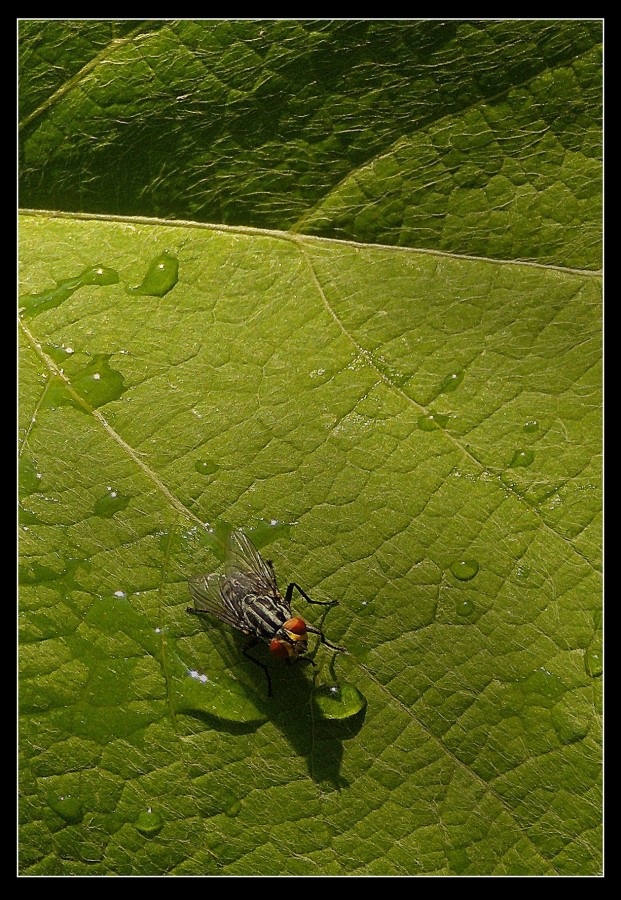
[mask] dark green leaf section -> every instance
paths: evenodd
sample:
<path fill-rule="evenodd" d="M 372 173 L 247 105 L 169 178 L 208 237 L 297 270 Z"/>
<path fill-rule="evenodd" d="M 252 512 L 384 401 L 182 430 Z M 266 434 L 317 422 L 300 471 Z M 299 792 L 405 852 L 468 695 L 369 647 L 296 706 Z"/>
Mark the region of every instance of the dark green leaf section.
<path fill-rule="evenodd" d="M 26 206 L 93 212 L 150 215 L 284 229 L 508 259 L 522 258 L 582 268 L 600 268 L 601 102 L 601 23 L 585 21 L 282 21 L 197 21 L 137 23 L 34 22 L 21 24 L 21 101 L 24 111 L 20 148 L 21 204 Z"/>
<path fill-rule="evenodd" d="M 118 283 L 87 283 L 19 324 L 23 343 L 20 371 L 20 869 L 24 874 L 87 875 L 417 875 L 593 875 L 601 871 L 601 512 L 598 276 L 552 269 L 248 232 L 27 215 L 21 222 L 23 292 L 34 297 L 98 264 L 115 269 Z M 297 580 L 313 598 L 340 600 L 321 622 L 310 607 L 297 610 L 349 651 L 335 658 L 321 647 L 310 666 L 271 665 L 274 698 L 266 697 L 262 673 L 242 656 L 243 636 L 187 615 L 187 578 L 219 567 L 218 542 L 230 525 L 253 528 L 282 581 Z M 129 292 L 165 250 L 179 262 L 177 283 L 160 295 Z"/>

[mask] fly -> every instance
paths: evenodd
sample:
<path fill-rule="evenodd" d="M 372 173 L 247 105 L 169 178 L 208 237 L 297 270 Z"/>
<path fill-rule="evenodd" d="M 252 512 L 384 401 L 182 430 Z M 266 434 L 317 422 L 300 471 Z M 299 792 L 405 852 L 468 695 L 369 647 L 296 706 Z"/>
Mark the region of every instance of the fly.
<path fill-rule="evenodd" d="M 261 641 L 268 643 L 272 656 L 291 662 L 308 651 L 308 634 L 317 634 L 321 642 L 334 651 L 344 651 L 344 648 L 331 644 L 320 629 L 306 623 L 304 619 L 292 613 L 291 600 L 295 588 L 310 604 L 333 606 L 339 601 L 313 601 L 297 583 L 289 583 L 284 598 L 278 587 L 272 562 L 264 559 L 246 535 L 241 530 L 233 530 L 228 537 L 225 550 L 225 574 L 208 574 L 191 579 L 188 586 L 195 606 L 186 608 L 189 613 L 200 615 L 210 615 L 250 636 L 250 640 L 243 649 L 244 655 L 264 670 L 268 684 L 268 694 L 272 695 L 271 680 L 267 667 L 247 652 Z"/>

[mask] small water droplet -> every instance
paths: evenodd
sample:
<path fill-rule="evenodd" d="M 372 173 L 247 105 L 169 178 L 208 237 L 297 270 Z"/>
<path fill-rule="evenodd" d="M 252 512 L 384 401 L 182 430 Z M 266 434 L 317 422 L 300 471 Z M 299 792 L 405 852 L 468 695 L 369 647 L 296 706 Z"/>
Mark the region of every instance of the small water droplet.
<path fill-rule="evenodd" d="M 473 559 L 461 559 L 453 562 L 450 566 L 450 570 L 455 577 L 462 581 L 466 581 L 470 580 L 476 576 L 479 570 L 479 563 Z"/>
<path fill-rule="evenodd" d="M 603 655 L 600 647 L 589 647 L 584 654 L 584 660 L 585 670 L 588 675 L 593 678 L 601 676 L 603 671 Z"/>
<path fill-rule="evenodd" d="M 160 814 L 150 808 L 145 811 L 141 811 L 136 820 L 135 826 L 138 831 L 147 836 L 151 836 L 157 834 L 162 828 L 164 823 Z"/>
<path fill-rule="evenodd" d="M 439 393 L 448 393 L 456 390 L 462 382 L 464 377 L 464 373 L 463 370 L 457 370 L 450 373 L 445 377 L 440 386 Z"/>
<path fill-rule="evenodd" d="M 449 416 L 444 414 L 436 413 L 431 413 L 420 415 L 418 419 L 418 428 L 424 431 L 432 431 L 446 426 L 449 420 Z"/>
<path fill-rule="evenodd" d="M 19 303 L 22 316 L 27 317 L 33 316 L 43 311 L 57 307 L 81 287 L 88 285 L 109 285 L 119 283 L 119 273 L 110 268 L 102 266 L 94 266 L 83 271 L 80 275 L 60 281 L 55 287 L 38 294 L 25 295 L 20 298 Z"/>
<path fill-rule="evenodd" d="M 536 432 L 539 428 L 539 422 L 534 419 L 525 422 L 523 426 L 523 431 L 527 433 L 532 433 Z"/>
<path fill-rule="evenodd" d="M 55 812 L 69 824 L 77 824 L 82 821 L 84 814 L 83 806 L 79 799 L 68 794 L 62 795 L 48 794 L 47 800 L 50 807 Z"/>
<path fill-rule="evenodd" d="M 202 475 L 210 475 L 214 473 L 220 469 L 220 465 L 211 460 L 199 460 L 194 463 L 194 467 L 195 471 Z"/>
<path fill-rule="evenodd" d="M 364 709 L 367 701 L 363 694 L 351 684 L 345 682 L 337 685 L 321 686 L 315 690 L 313 696 L 323 718 L 336 720 L 350 718 Z"/>
<path fill-rule="evenodd" d="M 93 512 L 96 515 L 103 518 L 110 518 L 120 511 L 124 510 L 129 504 L 131 497 L 125 495 L 111 488 L 107 488 L 107 493 L 95 501 Z"/>
<path fill-rule="evenodd" d="M 163 297 L 177 284 L 179 264 L 178 259 L 168 251 L 164 251 L 152 261 L 140 286 L 128 289 L 128 293 L 140 295 Z"/>
<path fill-rule="evenodd" d="M 464 599 L 460 599 L 456 604 L 456 611 L 458 615 L 465 616 L 470 616 L 473 612 L 475 608 L 473 603 L 470 599 L 466 598 Z"/>
<path fill-rule="evenodd" d="M 529 448 L 525 450 L 516 450 L 509 465 L 510 468 L 530 466 L 534 460 L 535 456 L 534 450 Z"/>
<path fill-rule="evenodd" d="M 22 456 L 19 458 L 18 471 L 18 487 L 19 497 L 22 499 L 34 493 L 41 491 L 41 482 L 42 476 L 33 460 L 27 456 Z"/>
<path fill-rule="evenodd" d="M 526 564 L 518 564 L 516 571 L 516 576 L 521 580 L 525 581 L 529 578 L 530 574 L 530 567 Z"/>
<path fill-rule="evenodd" d="M 359 601 L 358 610 L 358 615 L 363 617 L 374 615 L 376 612 L 376 608 L 373 597 L 372 599 Z"/>
<path fill-rule="evenodd" d="M 88 364 L 79 372 L 71 377 L 71 383 L 74 388 L 94 409 L 112 401 L 119 399 L 126 389 L 122 374 L 111 367 L 109 362 L 110 354 L 96 354 Z"/>
<path fill-rule="evenodd" d="M 241 810 L 242 802 L 232 795 L 229 795 L 224 810 L 225 815 L 229 817 L 234 817 L 238 815 Z"/>

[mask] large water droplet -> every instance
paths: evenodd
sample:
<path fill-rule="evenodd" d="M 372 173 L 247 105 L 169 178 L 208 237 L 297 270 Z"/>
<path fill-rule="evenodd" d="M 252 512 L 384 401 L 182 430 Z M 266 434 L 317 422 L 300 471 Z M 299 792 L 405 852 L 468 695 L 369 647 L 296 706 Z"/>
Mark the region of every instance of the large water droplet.
<path fill-rule="evenodd" d="M 462 581 L 466 581 L 470 580 L 476 576 L 479 570 L 479 563 L 473 559 L 461 559 L 453 562 L 450 566 L 450 570 L 455 577 Z"/>
<path fill-rule="evenodd" d="M 177 712 L 199 718 L 206 715 L 227 721 L 240 722 L 258 722 L 266 720 L 265 714 L 258 708 L 240 683 L 223 673 L 213 677 L 194 669 L 189 669 L 177 659 L 172 659 L 169 652 L 168 665 L 169 669 L 174 669 L 174 681 L 171 686 L 174 706 Z"/>
<path fill-rule="evenodd" d="M 535 456 L 534 450 L 530 448 L 524 450 L 516 450 L 509 465 L 510 468 L 530 466 L 534 460 Z"/>
<path fill-rule="evenodd" d="M 48 804 L 55 812 L 69 824 L 76 824 L 82 821 L 84 814 L 83 805 L 79 799 L 68 794 L 60 795 L 50 793 L 47 798 Z"/>
<path fill-rule="evenodd" d="M 109 365 L 110 354 L 96 354 L 84 369 L 71 377 L 71 383 L 75 390 L 88 402 L 91 407 L 96 408 L 114 400 L 118 400 L 125 390 L 124 377 Z"/>
<path fill-rule="evenodd" d="M 138 831 L 147 836 L 152 836 L 158 833 L 163 826 L 164 822 L 160 814 L 149 807 L 146 811 L 141 811 L 136 820 L 135 826 Z"/>
<path fill-rule="evenodd" d="M 326 719 L 347 719 L 362 711 L 366 706 L 366 698 L 355 686 L 345 682 L 337 685 L 318 687 L 314 692 L 313 697 L 322 717 Z"/>
<path fill-rule="evenodd" d="M 103 518 L 110 518 L 120 511 L 126 508 L 130 502 L 131 498 L 114 489 L 109 487 L 106 494 L 95 501 L 94 508 L 94 514 Z"/>
<path fill-rule="evenodd" d="M 168 251 L 164 251 L 152 261 L 140 286 L 128 289 L 128 293 L 140 295 L 163 297 L 177 284 L 179 263 L 177 258 Z"/>
<path fill-rule="evenodd" d="M 107 285 L 119 283 L 119 273 L 112 269 L 102 266 L 93 266 L 85 270 L 79 275 L 72 278 L 64 279 L 53 288 L 41 293 L 21 296 L 19 302 L 22 317 L 33 316 L 43 311 L 57 307 L 81 287 L 88 285 Z"/>
<path fill-rule="evenodd" d="M 527 433 L 532 433 L 536 432 L 539 428 L 539 422 L 535 419 L 527 421 L 523 425 L 523 431 Z"/>

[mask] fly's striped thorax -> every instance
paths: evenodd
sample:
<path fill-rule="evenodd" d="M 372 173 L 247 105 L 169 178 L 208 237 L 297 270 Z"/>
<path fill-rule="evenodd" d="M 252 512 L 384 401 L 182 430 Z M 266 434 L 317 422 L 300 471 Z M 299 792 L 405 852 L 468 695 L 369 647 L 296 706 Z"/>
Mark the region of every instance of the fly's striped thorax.
<path fill-rule="evenodd" d="M 251 632 L 265 639 L 271 639 L 289 617 L 289 612 L 281 597 L 276 597 L 268 595 L 250 595 L 245 598 L 243 616 Z"/>

